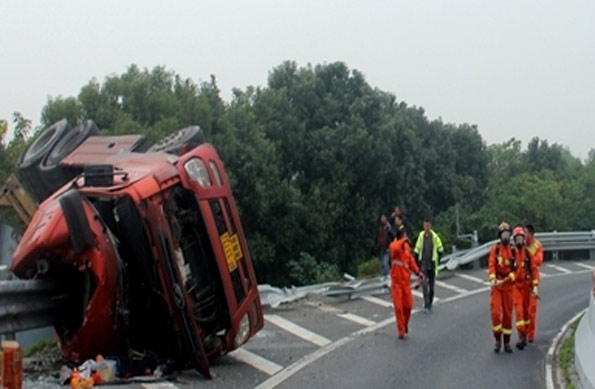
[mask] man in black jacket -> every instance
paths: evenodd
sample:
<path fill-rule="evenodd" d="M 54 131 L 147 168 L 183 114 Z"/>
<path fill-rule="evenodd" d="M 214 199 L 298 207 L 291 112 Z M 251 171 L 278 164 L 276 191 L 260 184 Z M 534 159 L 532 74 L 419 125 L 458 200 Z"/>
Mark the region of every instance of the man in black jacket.
<path fill-rule="evenodd" d="M 378 234 L 377 247 L 379 250 L 379 255 L 382 266 L 382 276 L 388 276 L 390 266 L 389 265 L 389 259 L 388 248 L 390 244 L 394 238 L 394 234 L 390 224 L 387 219 L 386 214 L 382 213 L 379 218 L 379 230 Z"/>

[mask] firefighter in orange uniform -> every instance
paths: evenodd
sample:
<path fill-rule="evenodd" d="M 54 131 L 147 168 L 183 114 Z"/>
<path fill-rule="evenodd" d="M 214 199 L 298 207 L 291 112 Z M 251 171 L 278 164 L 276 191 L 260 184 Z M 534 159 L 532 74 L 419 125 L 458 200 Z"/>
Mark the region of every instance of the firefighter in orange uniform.
<path fill-rule="evenodd" d="M 411 249 L 405 234 L 405 230 L 403 229 L 397 231 L 395 240 L 390 244 L 389 249 L 391 264 L 391 268 L 390 272 L 391 278 L 391 289 L 395 312 L 398 335 L 399 339 L 403 339 L 408 330 L 408 324 L 413 304 L 413 297 L 410 284 L 410 272 L 412 271 L 421 278 L 423 277 L 411 253 Z"/>
<path fill-rule="evenodd" d="M 533 257 L 535 268 L 535 276 L 539 281 L 540 277 L 539 268 L 543 261 L 543 246 L 541 242 L 535 238 L 534 234 L 535 230 L 533 224 L 526 224 L 524 229 L 526 237 L 526 243 L 529 251 Z M 537 284 L 533 288 L 529 301 L 529 322 L 527 332 L 527 339 L 530 344 L 534 341 L 536 324 L 538 300 L 539 297 Z"/>
<path fill-rule="evenodd" d="M 530 252 L 526 244 L 525 237 L 525 230 L 521 227 L 516 227 L 513 232 L 513 238 L 514 242 L 513 255 L 516 265 L 516 279 L 513 291 L 513 298 L 516 315 L 516 326 L 519 339 L 515 346 L 522 351 L 527 344 L 527 337 L 530 321 L 529 311 L 531 295 L 536 289 L 539 284 L 539 273 L 533 256 Z"/>
<path fill-rule="evenodd" d="M 510 339 L 512 332 L 513 286 L 516 277 L 515 270 L 515 264 L 512 249 L 510 242 L 511 233 L 509 225 L 503 221 L 498 228 L 500 242 L 492 246 L 490 253 L 488 262 L 489 280 L 492 286 L 490 303 L 493 335 L 495 339 L 495 345 L 494 350 L 496 353 L 500 352 L 503 336 L 505 352 L 512 353 L 512 349 L 510 346 Z"/>

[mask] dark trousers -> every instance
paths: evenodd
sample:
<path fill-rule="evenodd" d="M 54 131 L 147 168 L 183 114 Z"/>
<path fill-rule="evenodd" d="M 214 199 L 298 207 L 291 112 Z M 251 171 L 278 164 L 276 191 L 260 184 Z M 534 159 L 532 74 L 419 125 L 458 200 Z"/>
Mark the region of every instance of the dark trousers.
<path fill-rule="evenodd" d="M 424 279 L 422 283 L 422 288 L 424 299 L 424 308 L 431 308 L 433 303 L 434 295 L 435 274 L 435 270 L 432 268 L 430 269 L 423 270 L 424 275 Z"/>

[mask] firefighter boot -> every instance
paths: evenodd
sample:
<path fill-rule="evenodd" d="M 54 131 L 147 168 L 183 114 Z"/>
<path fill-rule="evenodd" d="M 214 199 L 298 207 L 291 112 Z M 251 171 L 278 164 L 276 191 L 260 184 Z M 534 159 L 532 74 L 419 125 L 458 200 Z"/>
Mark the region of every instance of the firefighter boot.
<path fill-rule="evenodd" d="M 523 333 L 519 333 L 519 339 L 517 343 L 516 344 L 516 348 L 520 350 L 523 350 L 527 343 L 526 342 L 526 335 Z"/>
<path fill-rule="evenodd" d="M 501 348 L 501 333 L 497 333 L 499 334 L 494 334 L 495 342 L 494 351 L 495 353 L 499 353 Z"/>
<path fill-rule="evenodd" d="M 512 349 L 510 345 L 510 335 L 504 335 L 504 349 L 506 353 L 512 353 Z"/>

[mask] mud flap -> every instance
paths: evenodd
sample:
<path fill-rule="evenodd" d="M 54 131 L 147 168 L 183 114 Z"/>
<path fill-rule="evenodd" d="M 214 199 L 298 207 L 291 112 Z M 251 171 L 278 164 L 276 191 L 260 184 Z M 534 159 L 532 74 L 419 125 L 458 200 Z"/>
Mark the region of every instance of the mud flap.
<path fill-rule="evenodd" d="M 59 202 L 62 209 L 69 233 L 74 252 L 78 254 L 84 251 L 85 248 L 94 245 L 94 238 L 82 204 L 83 199 L 79 192 L 75 189 L 71 189 L 59 198 Z"/>

